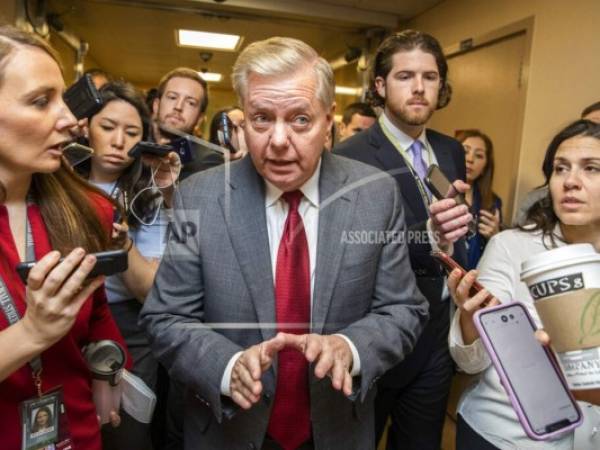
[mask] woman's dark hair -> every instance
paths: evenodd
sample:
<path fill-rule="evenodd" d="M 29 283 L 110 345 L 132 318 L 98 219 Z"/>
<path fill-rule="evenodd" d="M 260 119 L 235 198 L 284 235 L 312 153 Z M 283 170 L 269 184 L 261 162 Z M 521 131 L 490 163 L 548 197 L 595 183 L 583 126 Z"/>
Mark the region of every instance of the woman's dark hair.
<path fill-rule="evenodd" d="M 539 187 L 548 187 L 553 172 L 555 156 L 561 144 L 567 140 L 576 137 L 591 137 L 600 140 L 600 125 L 587 120 L 579 120 L 572 123 L 558 133 L 552 140 L 547 148 L 542 168 L 545 178 L 544 184 Z M 519 228 L 525 231 L 531 231 L 542 230 L 544 236 L 549 237 L 554 245 L 555 240 L 553 231 L 559 220 L 554 210 L 550 191 L 548 189 L 548 194 L 543 198 L 532 205 L 527 212 L 525 226 L 519 226 Z"/>
<path fill-rule="evenodd" d="M 209 131 L 209 141 L 214 144 L 221 145 L 218 138 L 218 132 L 220 117 L 222 113 L 228 113 L 234 110 L 241 110 L 241 108 L 234 106 L 230 106 L 221 109 L 214 113 L 210 124 Z"/>
<path fill-rule="evenodd" d="M 474 129 L 462 131 L 458 137 L 459 142 L 463 143 L 466 139 L 474 137 L 479 138 L 484 142 L 487 162 L 481 174 L 474 182 L 476 184 L 481 197 L 481 208 L 492 211 L 494 209 L 495 199 L 497 198 L 492 189 L 493 178 L 495 165 L 494 160 L 494 153 L 493 144 L 490 138 L 480 130 Z"/>
<path fill-rule="evenodd" d="M 599 111 L 600 111 L 600 101 L 598 101 L 588 106 L 583 110 L 581 114 L 581 118 L 583 119 L 588 115 L 594 112 Z"/>
<path fill-rule="evenodd" d="M 47 406 L 41 406 L 37 411 L 35 415 L 31 431 L 33 433 L 44 429 L 48 427 L 41 428 L 37 422 L 37 418 L 38 416 L 41 412 L 45 412 L 47 414 L 48 418 L 48 423 L 52 425 L 53 419 L 53 417 L 51 409 Z"/>
<path fill-rule="evenodd" d="M 30 192 L 38 206 L 46 227 L 52 248 L 65 255 L 75 248 L 82 247 L 88 252 L 98 252 L 114 247 L 98 209 L 98 201 L 101 197 L 108 199 L 104 193 L 87 183 L 75 174 L 64 158 L 60 168 L 52 173 L 33 173 Z M 1 88 L 7 65 L 13 54 L 25 48 L 40 50 L 53 59 L 62 70 L 57 52 L 45 41 L 35 34 L 18 29 L 12 26 L 0 26 L 0 88 Z M 6 195 L 5 188 L 0 182 L 0 203 L 4 202 Z"/>
<path fill-rule="evenodd" d="M 130 203 L 136 194 L 151 184 L 151 171 L 138 157 L 122 172 L 117 181 L 118 190 L 127 200 L 124 205 L 118 205 L 128 208 L 125 213 L 129 227 L 136 229 L 140 225 L 138 217 L 143 219 L 151 216 L 155 210 L 156 204 L 155 200 L 160 194 L 150 189 L 146 190 L 135 199 L 135 214 L 133 214 Z M 147 140 L 150 132 L 150 114 L 145 102 L 144 96 L 132 85 L 124 81 L 112 81 L 102 86 L 99 91 L 105 106 L 112 101 L 119 100 L 127 102 L 135 108 L 138 113 L 142 123 L 142 140 Z M 92 160 L 90 159 L 75 167 L 83 177 L 88 178 L 91 170 Z M 94 116 L 89 118 L 90 127 Z"/>
<path fill-rule="evenodd" d="M 375 79 L 378 77 L 385 79 L 393 68 L 393 57 L 396 53 L 403 52 L 408 52 L 417 49 L 434 56 L 440 77 L 440 87 L 438 95 L 437 109 L 441 109 L 449 104 L 451 97 L 452 90 L 447 78 L 448 74 L 448 65 L 442 49 L 438 41 L 431 35 L 415 30 L 403 30 L 405 31 L 388 36 L 379 46 L 373 59 L 370 74 L 370 87 L 367 97 L 370 103 L 374 106 L 384 106 L 385 101 L 377 92 L 375 85 Z"/>
<path fill-rule="evenodd" d="M 151 113 L 153 110 L 153 104 L 155 99 L 158 98 L 158 89 L 156 88 L 150 88 L 146 93 L 145 102 L 148 109 Z"/>

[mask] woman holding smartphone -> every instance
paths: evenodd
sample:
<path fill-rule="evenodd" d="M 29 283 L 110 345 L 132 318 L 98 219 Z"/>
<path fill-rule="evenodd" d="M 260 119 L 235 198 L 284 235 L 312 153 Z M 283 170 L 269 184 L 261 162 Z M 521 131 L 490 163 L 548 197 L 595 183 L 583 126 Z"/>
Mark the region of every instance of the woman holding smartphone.
<path fill-rule="evenodd" d="M 554 449 L 573 449 L 573 433 L 569 433 L 555 440 L 538 442 L 528 438 L 522 428 L 478 335 L 473 319 L 474 313 L 481 308 L 488 293 L 486 289 L 471 298 L 468 293 L 476 278 L 496 297 L 489 305 L 517 301 L 524 303 L 539 327 L 540 321 L 533 304 L 533 300 L 525 284 L 520 281 L 521 263 L 532 255 L 559 246 L 576 243 L 591 243 L 600 252 L 600 125 L 581 120 L 568 126 L 554 137 L 546 152 L 542 170 L 550 193 L 528 211 L 529 226 L 500 232 L 490 240 L 479 264 L 478 271 L 470 271 L 462 278 L 459 270 L 453 271 L 448 280 L 449 289 L 458 309 L 452 322 L 449 339 L 450 351 L 458 366 L 467 373 L 482 373 L 475 386 L 465 392 L 459 404 L 458 413 L 457 450 L 474 449 L 480 450 L 501 448 Z"/>
<path fill-rule="evenodd" d="M 487 135 L 477 130 L 466 130 L 458 138 L 465 150 L 466 172 L 466 181 L 472 188 L 465 193 L 465 198 L 471 206 L 471 213 L 477 223 L 476 232 L 467 238 L 468 254 L 468 270 L 476 267 L 488 240 L 500 231 L 502 220 L 502 201 L 492 190 L 492 186 L 494 171 L 494 158 L 493 143 Z"/>
<path fill-rule="evenodd" d="M 102 276 L 83 283 L 97 261 L 90 253 L 108 250 L 111 246 L 110 230 L 112 207 L 110 201 L 75 175 L 62 157 L 62 148 L 71 138 L 69 131 L 77 122 L 63 101 L 64 82 L 56 53 L 40 37 L 4 25 L 0 30 L 0 278 L 4 301 L 0 313 L 0 438 L 2 449 L 21 449 L 22 439 L 34 424 L 22 424 L 19 407 L 30 400 L 48 396 L 61 387 L 69 428 L 61 430 L 70 435 L 74 448 L 101 450 L 100 432 L 91 390 L 91 374 L 80 349 L 90 342 L 109 338 L 125 345 L 107 307 Z M 26 286 L 19 278 L 14 267 L 26 258 L 38 261 L 29 273 Z M 113 424 L 118 423 L 118 416 L 113 412 Z"/>
<path fill-rule="evenodd" d="M 128 250 L 129 266 L 127 271 L 107 278 L 106 287 L 109 306 L 127 344 L 134 361 L 133 373 L 140 376 L 151 389 L 156 389 L 158 364 L 151 351 L 145 333 L 137 326 L 138 316 L 145 298 L 152 285 L 158 265 L 166 244 L 167 230 L 176 181 L 181 167 L 177 154 L 173 152 L 164 158 L 145 156 L 133 158 L 127 154 L 139 142 L 148 138 L 150 118 L 143 96 L 129 83 L 113 81 L 104 85 L 99 91 L 105 105 L 89 119 L 88 135 L 89 145 L 95 152 L 88 161 L 78 166 L 78 171 L 92 183 L 112 197 L 119 205 L 119 213 L 123 215 L 114 226 L 117 233 L 128 233 L 124 248 Z M 104 432 L 105 449 L 145 450 L 150 448 L 148 425 L 142 424 L 123 414 L 123 425 L 118 429 Z"/>

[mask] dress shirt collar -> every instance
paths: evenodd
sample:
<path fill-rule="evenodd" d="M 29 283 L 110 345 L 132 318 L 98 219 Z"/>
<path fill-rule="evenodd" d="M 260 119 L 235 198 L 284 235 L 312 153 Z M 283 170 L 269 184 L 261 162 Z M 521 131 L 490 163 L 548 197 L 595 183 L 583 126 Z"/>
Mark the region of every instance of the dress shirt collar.
<path fill-rule="evenodd" d="M 321 160 L 320 158 L 314 173 L 300 188 L 300 190 L 304 196 L 313 206 L 318 207 L 319 205 L 319 182 L 321 166 Z M 265 179 L 266 192 L 265 197 L 265 205 L 267 208 L 274 205 L 282 195 L 283 191 Z"/>
<path fill-rule="evenodd" d="M 398 141 L 402 147 L 403 150 L 407 151 L 411 146 L 415 140 L 410 136 L 405 133 L 395 125 L 388 117 L 385 111 L 382 115 L 382 119 L 384 124 L 389 131 Z M 422 143 L 425 149 L 429 148 L 428 143 L 426 136 L 426 130 L 424 127 L 422 131 L 417 139 Z"/>

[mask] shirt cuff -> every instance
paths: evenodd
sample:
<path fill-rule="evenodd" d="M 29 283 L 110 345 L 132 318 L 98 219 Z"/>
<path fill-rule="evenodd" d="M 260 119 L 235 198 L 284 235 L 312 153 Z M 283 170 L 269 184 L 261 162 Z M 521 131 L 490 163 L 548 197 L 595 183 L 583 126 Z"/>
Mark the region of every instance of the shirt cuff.
<path fill-rule="evenodd" d="M 428 234 L 428 238 L 432 249 L 432 251 L 442 251 L 452 257 L 454 249 L 453 243 L 449 243 L 448 246 L 443 248 L 438 245 L 438 241 L 436 237 L 436 232 L 434 232 L 432 224 L 429 218 L 426 223 L 426 229 Z"/>
<path fill-rule="evenodd" d="M 333 334 L 340 337 L 344 339 L 348 344 L 351 350 L 352 356 L 352 368 L 350 373 L 351 377 L 359 376 L 361 367 L 360 362 L 360 358 L 357 350 L 355 346 L 350 339 L 346 336 L 342 334 L 337 333 Z"/>
<path fill-rule="evenodd" d="M 448 339 L 449 343 L 450 352 L 454 360 L 461 370 L 469 374 L 473 374 L 478 373 L 486 369 L 492 363 L 479 337 L 473 343 L 468 345 L 464 343 L 460 323 L 460 317 L 461 311 L 457 310 L 453 318 Z"/>
<path fill-rule="evenodd" d="M 226 396 L 231 397 L 230 385 L 231 379 L 231 375 L 234 365 L 237 361 L 243 352 L 244 351 L 239 351 L 232 356 L 227 365 L 224 372 L 221 382 L 220 390 L 222 395 Z"/>

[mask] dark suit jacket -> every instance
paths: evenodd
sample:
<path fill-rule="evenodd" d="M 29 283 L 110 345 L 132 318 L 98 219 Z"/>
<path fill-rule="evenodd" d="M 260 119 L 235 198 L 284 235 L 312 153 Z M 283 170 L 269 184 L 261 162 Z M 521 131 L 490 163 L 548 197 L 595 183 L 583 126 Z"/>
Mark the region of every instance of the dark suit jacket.
<path fill-rule="evenodd" d="M 229 172 L 222 166 L 192 176 L 181 185 L 181 196 L 176 196 L 175 227 L 198 231 L 181 242 L 169 241 L 152 290 L 141 313 L 141 322 L 149 333 L 153 350 L 172 376 L 188 386 L 185 425 L 186 449 L 198 448 L 230 450 L 260 448 L 267 429 L 276 383 L 276 365 L 263 376 L 264 398 L 248 411 L 237 411 L 230 399 L 220 395 L 220 384 L 227 363 L 235 353 L 274 336 L 276 331 L 274 287 L 266 221 L 264 182 L 254 168 L 250 157 L 231 163 Z M 413 349 L 427 317 L 426 301 L 417 288 L 409 263 L 407 246 L 400 240 L 360 240 L 369 231 L 401 234 L 405 229 L 402 205 L 396 184 L 389 176 L 367 165 L 326 153 L 322 157 L 319 185 L 320 198 L 317 254 L 311 319 L 313 332 L 322 334 L 343 333 L 354 343 L 360 356 L 361 374 L 355 379 L 356 395 L 350 400 L 332 388 L 329 378 L 318 380 L 310 373 L 310 388 L 312 433 L 316 449 L 374 448 L 373 423 L 374 386 L 377 379 Z M 360 182 L 369 176 L 370 182 Z"/>
<path fill-rule="evenodd" d="M 333 152 L 374 166 L 393 176 L 400 187 L 405 213 L 406 221 L 409 231 L 425 231 L 428 212 L 415 181 L 402 156 L 385 135 L 379 123 L 377 121 L 373 126 L 338 144 Z M 447 302 L 440 303 L 444 281 L 444 273 L 441 267 L 430 255 L 431 247 L 428 243 L 418 242 L 418 237 L 408 235 L 411 266 L 417 278 L 418 287 L 430 302 L 430 324 L 421 339 L 429 340 L 429 345 L 422 346 L 423 358 L 417 358 L 421 364 L 433 345 L 436 345 L 436 333 L 444 333 L 448 326 L 449 316 Z M 426 136 L 434 152 L 441 169 L 450 181 L 457 179 L 465 180 L 466 174 L 464 150 L 461 144 L 452 138 L 432 130 L 426 129 Z M 459 240 L 454 246 L 454 257 L 461 265 L 465 265 L 467 260 L 464 240 Z"/>

